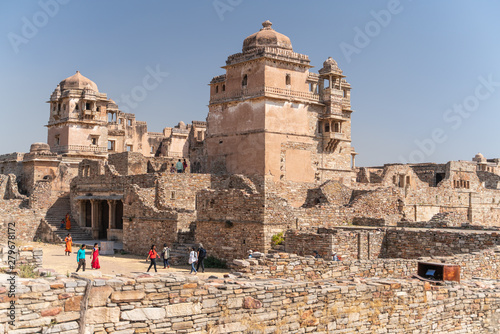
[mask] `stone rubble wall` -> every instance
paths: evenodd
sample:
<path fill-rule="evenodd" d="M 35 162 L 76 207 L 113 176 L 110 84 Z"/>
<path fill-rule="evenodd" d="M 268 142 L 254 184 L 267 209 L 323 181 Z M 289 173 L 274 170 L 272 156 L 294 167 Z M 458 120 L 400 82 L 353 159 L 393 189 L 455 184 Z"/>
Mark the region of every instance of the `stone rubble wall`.
<path fill-rule="evenodd" d="M 208 174 L 199 174 L 178 173 L 162 175 L 158 178 L 156 184 L 156 206 L 160 209 L 181 209 L 194 211 L 196 208 L 196 194 L 201 190 L 210 188 L 212 176 Z"/>
<path fill-rule="evenodd" d="M 420 230 L 416 229 L 412 230 L 404 229 L 387 229 L 386 234 L 386 244 L 387 246 L 386 257 L 391 258 L 405 258 L 410 259 L 425 256 L 451 256 L 455 254 L 462 254 L 479 251 L 500 245 L 500 233 L 496 232 L 480 231 L 447 231 L 428 229 Z"/>
<path fill-rule="evenodd" d="M 386 248 L 385 241 L 385 231 L 362 229 L 332 229 L 320 228 L 315 231 L 308 232 L 304 231 L 288 230 L 285 235 L 285 251 L 289 253 L 297 254 L 301 256 L 312 255 L 314 251 L 318 252 L 322 258 L 331 258 L 333 250 L 344 260 L 369 259 L 373 259 L 385 257 Z"/>
<path fill-rule="evenodd" d="M 123 244 L 124 250 L 133 254 L 147 256 L 148 252 L 153 244 L 155 244 L 157 251 L 162 249 L 164 243 L 171 245 L 177 241 L 177 222 L 174 220 L 165 220 L 142 218 L 136 218 L 130 220 L 126 219 L 123 223 L 123 229 L 124 233 Z"/>
<path fill-rule="evenodd" d="M 57 196 L 52 196 L 52 185 L 50 181 L 41 180 L 36 182 L 33 190 L 29 198 L 29 206 L 32 208 L 36 208 L 42 210 L 47 210 L 57 200 Z"/>
<path fill-rule="evenodd" d="M 250 222 L 264 222 L 264 196 L 259 193 L 254 194 L 238 189 L 211 189 L 209 190 L 201 190 L 196 198 L 197 218 L 197 222 L 204 221 L 215 221 Z"/>
<path fill-rule="evenodd" d="M 195 237 L 196 243 L 202 243 L 207 252 L 207 256 L 211 256 L 228 261 L 239 258 L 243 258 L 247 256 L 249 250 L 264 252 L 270 251 L 271 243 L 267 238 L 266 230 L 264 225 L 260 223 L 245 222 L 247 223 L 216 221 L 197 221 Z"/>
<path fill-rule="evenodd" d="M 4 200 L 13 199 L 26 199 L 27 197 L 26 196 L 19 193 L 16 176 L 14 174 L 10 174 L 6 175 L 0 174 L 0 199 L 6 199 Z"/>
<path fill-rule="evenodd" d="M 147 159 L 141 153 L 137 152 L 123 152 L 121 153 L 113 154 L 109 155 L 108 160 L 108 164 L 113 165 L 118 173 L 122 175 L 128 175 L 147 174 Z"/>
<path fill-rule="evenodd" d="M 23 265 L 31 265 L 37 268 L 42 267 L 43 254 L 43 250 L 40 248 L 35 248 L 29 244 L 24 246 L 18 246 L 17 249 L 14 249 L 15 255 L 16 266 Z M 8 244 L 0 244 L 0 267 L 9 267 L 9 255 L 9 250 L 11 250 Z M 10 260 L 12 260 L 11 256 Z"/>
<path fill-rule="evenodd" d="M 403 205 L 404 218 L 408 221 L 429 221 L 436 213 L 453 213 L 457 215 L 448 223 L 458 225 L 467 222 L 476 225 L 492 227 L 499 226 L 500 216 L 500 194 L 497 183 L 500 178 L 493 173 L 477 171 L 477 166 L 475 162 L 459 161 L 451 161 L 445 165 L 427 164 L 413 166 L 396 164 L 392 165 L 386 165 L 382 168 L 360 169 L 358 173 L 358 183 L 352 185 L 353 189 L 364 190 L 372 190 L 378 187 L 391 188 L 399 192 Z M 446 174 L 444 178 L 436 185 L 436 173 Z M 467 183 L 467 186 L 456 187 L 455 182 Z M 371 178 L 366 175 L 374 173 L 380 175 L 375 178 Z M 402 178 L 406 181 L 403 185 L 399 184 Z"/>
<path fill-rule="evenodd" d="M 346 260 L 361 259 L 392 258 L 400 258 L 413 259 L 421 257 L 438 256 L 449 256 L 495 248 L 495 246 L 500 245 L 500 232 L 495 230 L 491 231 L 485 230 L 464 230 L 452 229 L 444 230 L 417 228 L 410 229 L 404 228 L 389 228 L 338 227 L 331 229 L 324 228 L 297 230 L 287 230 L 285 237 L 285 250 L 290 253 L 294 253 L 303 256 L 312 254 L 315 249 L 322 257 L 329 258 L 334 250 Z"/>
<path fill-rule="evenodd" d="M 363 191 L 353 198 L 348 205 L 319 204 L 312 207 L 302 207 L 293 210 L 293 214 L 300 222 L 299 226 L 310 227 L 325 227 L 344 226 L 353 224 L 360 225 L 373 225 L 377 226 L 394 225 L 403 218 L 402 213 L 398 204 L 403 197 L 397 189 L 391 188 L 379 188 L 368 191 Z M 343 196 L 344 190 L 340 187 L 338 196 Z"/>
<path fill-rule="evenodd" d="M 157 249 L 165 243 L 172 244 L 177 240 L 178 222 L 178 214 L 172 210 L 158 210 L 154 204 L 154 188 L 141 188 L 134 184 L 126 188 L 124 201 L 123 224 L 123 245 L 125 250 L 134 254 L 142 255 L 147 254 L 152 244 L 157 245 Z"/>
<path fill-rule="evenodd" d="M 30 209 L 25 200 L 15 199 L 11 200 L 0 200 L 0 243 L 7 244 L 9 232 L 8 228 L 10 222 L 15 223 L 14 227 L 11 226 L 15 232 L 15 242 L 29 242 L 33 241 L 40 223 L 40 221 L 44 214 L 42 211 L 35 209 Z"/>
<path fill-rule="evenodd" d="M 298 281 L 305 280 L 305 281 L 321 279 L 341 279 L 357 277 L 366 278 L 410 278 L 417 273 L 417 259 L 386 259 L 330 261 L 331 257 L 318 259 L 311 256 L 302 257 L 295 254 L 285 253 L 275 253 L 265 254 L 259 253 L 251 259 L 239 260 L 234 260 L 232 266 L 234 272 L 250 274 L 254 277 L 273 279 L 290 277 Z M 463 255 L 458 255 L 450 257 L 422 258 L 420 261 L 453 264 L 461 265 L 461 280 L 469 280 L 474 278 L 495 279 L 500 277 L 500 251 L 486 250 L 486 251 Z"/>
<path fill-rule="evenodd" d="M 12 153 L 0 155 L 0 173 L 5 175 L 12 174 L 16 175 L 16 177 L 21 177 L 23 170 L 23 163 L 22 163 L 25 153 L 14 152 Z"/>
<path fill-rule="evenodd" d="M 386 279 L 346 280 L 320 280 L 313 282 L 296 282 L 284 280 L 214 279 L 203 281 L 195 277 L 170 275 L 152 276 L 144 275 L 87 280 L 78 278 L 38 279 L 34 280 L 18 279 L 16 283 L 15 311 L 16 319 L 13 326 L 7 324 L 9 320 L 7 310 L 12 299 L 7 296 L 9 285 L 5 283 L 0 288 L 0 333 L 19 334 L 41 332 L 77 334 L 81 325 L 85 327 L 83 332 L 103 334 L 113 332 L 122 334 L 129 333 L 300 333 L 308 332 L 321 333 L 378 333 L 481 333 L 496 329 L 500 307 L 500 297 L 497 284 L 468 282 L 435 286 L 415 280 Z"/>

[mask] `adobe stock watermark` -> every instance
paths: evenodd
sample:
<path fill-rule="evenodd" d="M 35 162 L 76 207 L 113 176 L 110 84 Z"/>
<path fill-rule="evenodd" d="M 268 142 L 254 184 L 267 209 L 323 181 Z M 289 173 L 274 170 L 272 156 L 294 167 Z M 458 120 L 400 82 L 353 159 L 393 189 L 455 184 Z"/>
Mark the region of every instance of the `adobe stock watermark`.
<path fill-rule="evenodd" d="M 500 82 L 493 81 L 493 77 L 490 73 L 486 78 L 482 76 L 478 77 L 479 84 L 474 88 L 474 93 L 464 98 L 461 103 L 455 104 L 451 107 L 445 110 L 443 117 L 444 122 L 453 130 L 459 129 L 465 120 L 471 116 L 473 112 L 477 111 L 482 101 L 489 99 L 496 91 L 500 86 Z M 407 157 L 399 156 L 399 161 L 404 164 L 411 163 L 423 163 L 427 157 L 431 156 L 436 150 L 439 144 L 443 144 L 448 138 L 445 131 L 442 127 L 436 127 L 431 132 L 430 136 L 421 140 L 415 140 L 414 143 L 417 147 Z"/>
<path fill-rule="evenodd" d="M 213 0 L 212 4 L 220 20 L 220 21 L 224 21 L 224 17 L 225 13 L 230 12 L 231 12 L 244 1 L 242 0 Z"/>
<path fill-rule="evenodd" d="M 38 3 L 40 10 L 36 12 L 29 18 L 25 16 L 21 17 L 22 25 L 20 34 L 12 32 L 8 33 L 7 37 L 15 54 L 19 53 L 21 45 L 29 43 L 29 41 L 36 37 L 40 30 L 48 24 L 51 18 L 54 18 L 59 12 L 61 5 L 67 5 L 71 0 L 40 0 Z"/>
<path fill-rule="evenodd" d="M 164 72 L 160 70 L 160 66 L 158 63 L 155 68 L 148 66 L 145 68 L 148 74 L 145 75 L 142 80 L 141 85 L 136 85 L 131 89 L 129 94 L 121 94 L 120 98 L 114 101 L 118 104 L 121 111 L 128 113 L 133 109 L 137 108 L 138 104 L 146 99 L 148 95 L 148 93 L 154 90 L 159 87 L 159 86 L 169 74 L 168 72 Z"/>
<path fill-rule="evenodd" d="M 387 3 L 386 9 L 382 9 L 378 11 L 370 10 L 370 14 L 373 19 L 369 21 L 364 25 L 363 29 L 357 26 L 353 28 L 355 33 L 352 44 L 343 42 L 338 45 L 348 64 L 352 61 L 353 54 L 360 54 L 363 49 L 370 45 L 371 41 L 381 33 L 382 29 L 387 27 L 391 23 L 393 16 L 400 14 L 404 9 L 400 1 L 401 0 L 389 0 Z"/>

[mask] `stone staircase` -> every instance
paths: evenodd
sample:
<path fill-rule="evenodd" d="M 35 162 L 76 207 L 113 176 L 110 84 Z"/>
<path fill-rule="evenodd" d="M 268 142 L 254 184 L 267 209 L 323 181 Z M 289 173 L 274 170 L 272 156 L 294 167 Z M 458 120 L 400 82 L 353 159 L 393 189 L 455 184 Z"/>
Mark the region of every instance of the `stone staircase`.
<path fill-rule="evenodd" d="M 45 222 L 49 225 L 54 235 L 58 237 L 62 242 L 68 233 L 70 233 L 74 242 L 80 240 L 92 240 L 92 237 L 79 226 L 78 225 L 75 220 L 71 216 L 71 228 L 69 231 L 64 228 L 60 229 L 61 221 L 67 213 L 71 211 L 70 206 L 70 201 L 69 194 L 65 193 L 56 200 L 52 206 L 48 209 L 46 214 L 44 218 Z"/>
<path fill-rule="evenodd" d="M 177 241 L 171 247 L 170 256 L 171 260 L 171 264 L 178 265 L 188 265 L 189 255 L 192 247 L 198 248 L 198 244 L 195 241 L 195 224 L 191 223 L 189 231 L 179 231 L 177 234 Z M 163 245 L 160 246 L 160 252 L 162 251 Z"/>

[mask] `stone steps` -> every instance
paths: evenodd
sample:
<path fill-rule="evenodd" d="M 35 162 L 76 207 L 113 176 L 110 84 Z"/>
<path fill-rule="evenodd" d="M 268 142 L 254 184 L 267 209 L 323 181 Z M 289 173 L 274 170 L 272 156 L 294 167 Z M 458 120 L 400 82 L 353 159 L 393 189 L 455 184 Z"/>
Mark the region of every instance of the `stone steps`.
<path fill-rule="evenodd" d="M 69 194 L 66 193 L 59 197 L 57 199 L 51 207 L 47 211 L 45 217 L 45 221 L 51 228 L 53 234 L 58 237 L 63 241 L 67 234 L 71 233 L 73 241 L 84 240 L 92 240 L 92 236 L 82 229 L 75 221 L 71 216 L 71 229 L 67 230 L 64 228 L 60 228 L 61 220 L 65 218 L 66 214 L 71 211 Z"/>

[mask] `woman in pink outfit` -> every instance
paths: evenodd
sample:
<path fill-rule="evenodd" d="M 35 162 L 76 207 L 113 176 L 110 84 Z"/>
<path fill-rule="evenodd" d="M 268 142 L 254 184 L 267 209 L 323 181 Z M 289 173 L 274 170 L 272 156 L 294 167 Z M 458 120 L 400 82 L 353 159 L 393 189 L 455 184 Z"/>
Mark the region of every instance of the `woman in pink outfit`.
<path fill-rule="evenodd" d="M 92 258 L 91 267 L 94 269 L 100 269 L 99 258 L 98 260 L 99 252 L 98 245 L 96 242 L 92 251 L 91 258 Z"/>

